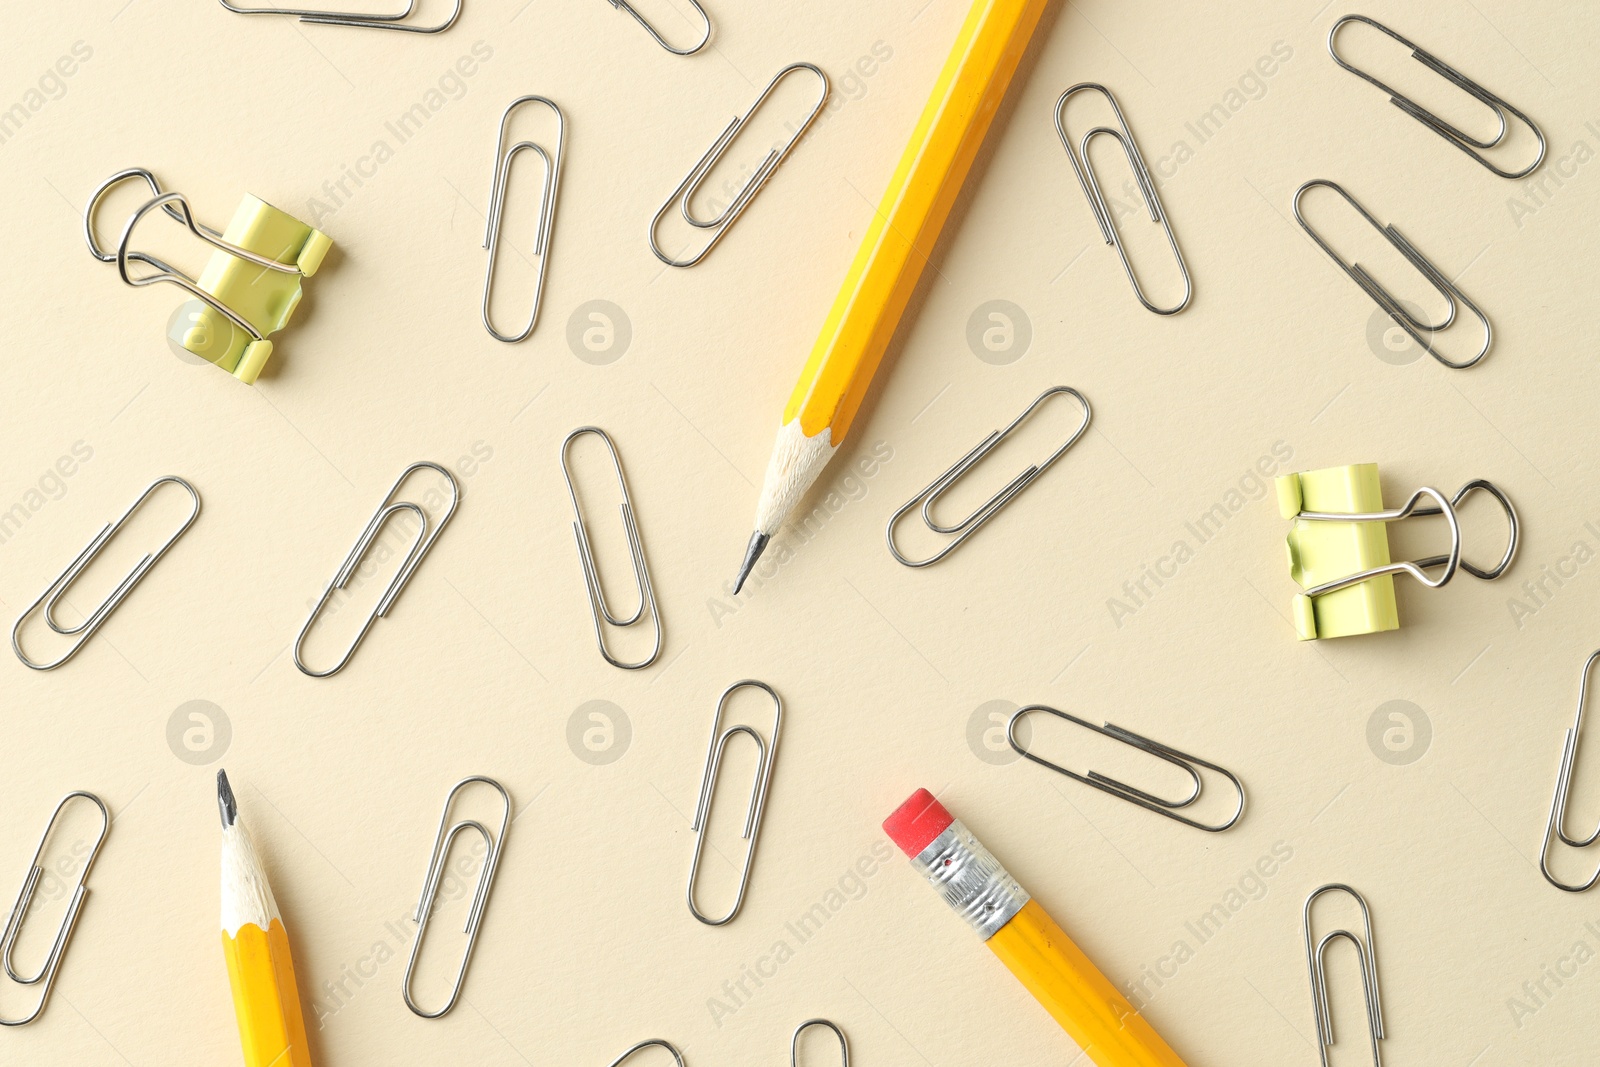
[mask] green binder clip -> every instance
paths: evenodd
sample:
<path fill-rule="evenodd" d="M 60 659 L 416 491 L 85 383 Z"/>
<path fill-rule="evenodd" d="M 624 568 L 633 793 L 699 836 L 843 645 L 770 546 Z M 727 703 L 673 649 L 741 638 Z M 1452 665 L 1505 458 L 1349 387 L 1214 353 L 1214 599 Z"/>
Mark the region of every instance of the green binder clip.
<path fill-rule="evenodd" d="M 85 213 L 85 237 L 92 254 L 101 262 L 116 263 L 122 280 L 133 287 L 165 282 L 177 285 L 194 296 L 175 318 L 169 335 L 176 344 L 227 371 L 246 384 L 253 384 L 274 349 L 268 336 L 286 326 L 302 296 L 301 279 L 313 275 L 332 246 L 331 238 L 253 196 L 246 194 L 228 225 L 221 233 L 196 222 L 184 194 L 163 192 L 153 175 L 143 168 L 131 168 L 115 174 L 94 191 Z M 144 216 L 158 209 L 187 227 L 192 234 L 216 248 L 197 280 L 151 254 L 129 249 L 132 233 Z M 98 204 L 112 188 L 135 177 L 145 180 L 153 195 L 128 218 L 115 251 L 106 251 L 96 240 L 93 221 Z M 136 274 L 129 267 L 135 261 L 154 270 Z"/>
<path fill-rule="evenodd" d="M 1280 513 L 1292 522 L 1287 542 L 1291 575 L 1304 591 L 1294 597 L 1293 620 L 1301 641 L 1394 630 L 1400 626 L 1392 577 L 1404 573 L 1430 588 L 1441 588 L 1461 569 L 1483 580 L 1499 579 L 1514 558 L 1519 542 L 1519 522 L 1513 505 L 1502 491 L 1484 479 L 1468 482 L 1452 499 L 1430 486 L 1417 489 L 1402 507 L 1384 510 L 1377 464 L 1366 463 L 1279 476 L 1276 481 Z M 1456 510 L 1467 495 L 1478 490 L 1491 494 L 1504 510 L 1509 528 L 1507 547 L 1499 563 L 1491 569 L 1480 569 L 1462 558 L 1462 535 Z M 1411 561 L 1392 562 L 1386 524 L 1409 517 L 1444 516 L 1451 536 L 1449 553 Z M 1425 497 L 1435 501 L 1435 506 L 1419 506 Z"/>

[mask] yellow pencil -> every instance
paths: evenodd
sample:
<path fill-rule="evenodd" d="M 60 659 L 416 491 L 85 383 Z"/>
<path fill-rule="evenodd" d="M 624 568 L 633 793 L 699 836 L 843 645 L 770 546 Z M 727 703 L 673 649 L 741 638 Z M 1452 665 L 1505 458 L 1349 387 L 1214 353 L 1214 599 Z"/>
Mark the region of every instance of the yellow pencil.
<path fill-rule="evenodd" d="M 990 949 L 1058 1023 L 1097 1067 L 1184 1067 L 1184 1063 L 1138 1011 L 1056 923 L 957 819 L 925 789 L 919 789 L 884 822 L 884 829 L 943 898 L 982 936 Z"/>
<path fill-rule="evenodd" d="M 222 939 L 246 1067 L 311 1067 L 309 1048 L 287 935 L 271 889 L 245 826 L 239 821 L 236 801 L 225 772 L 218 772 L 217 793 L 222 823 L 221 880 Z"/>
<path fill-rule="evenodd" d="M 755 525 L 734 589 L 738 592 L 775 533 L 814 482 L 848 432 L 872 378 L 893 335 L 1034 30 L 1050 0 L 975 0 L 787 405 L 760 496 Z"/>

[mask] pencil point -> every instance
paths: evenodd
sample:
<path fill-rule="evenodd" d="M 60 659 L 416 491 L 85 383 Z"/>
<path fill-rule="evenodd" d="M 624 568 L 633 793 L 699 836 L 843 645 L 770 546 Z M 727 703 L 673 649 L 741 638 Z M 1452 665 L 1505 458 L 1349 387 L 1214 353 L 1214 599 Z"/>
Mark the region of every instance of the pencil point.
<path fill-rule="evenodd" d="M 217 796 L 223 829 L 231 828 L 237 820 L 237 806 L 235 797 L 225 771 L 220 769 L 217 775 Z"/>
<path fill-rule="evenodd" d="M 752 534 L 745 557 L 734 586 L 734 595 L 738 595 L 743 585 L 770 541 L 772 536 L 758 531 Z"/>

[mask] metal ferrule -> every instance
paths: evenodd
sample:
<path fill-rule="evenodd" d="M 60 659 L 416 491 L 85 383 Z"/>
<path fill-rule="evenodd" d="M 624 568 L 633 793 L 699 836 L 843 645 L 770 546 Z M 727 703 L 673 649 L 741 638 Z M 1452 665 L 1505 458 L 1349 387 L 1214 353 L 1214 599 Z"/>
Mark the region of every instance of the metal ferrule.
<path fill-rule="evenodd" d="M 970 924 L 983 940 L 987 940 L 1014 917 L 1032 898 L 958 819 L 912 860 L 913 864 L 956 912 Z"/>

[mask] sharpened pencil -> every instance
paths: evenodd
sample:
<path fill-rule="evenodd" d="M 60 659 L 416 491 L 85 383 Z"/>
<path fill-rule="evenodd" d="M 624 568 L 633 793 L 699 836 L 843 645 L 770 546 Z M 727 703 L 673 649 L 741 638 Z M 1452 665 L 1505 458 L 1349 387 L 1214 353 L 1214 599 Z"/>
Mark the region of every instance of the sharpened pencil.
<path fill-rule="evenodd" d="M 237 803 L 225 772 L 218 771 L 217 794 L 222 824 L 221 873 L 221 933 L 246 1067 L 313 1067 L 287 934 L 279 910 L 247 829 L 239 818 Z"/>
<path fill-rule="evenodd" d="M 872 379 L 895 332 L 1027 46 L 1050 0 L 975 0 L 879 206 L 785 410 L 758 502 L 755 524 L 733 591 L 737 594 L 771 540 L 814 483 L 850 429 Z"/>

